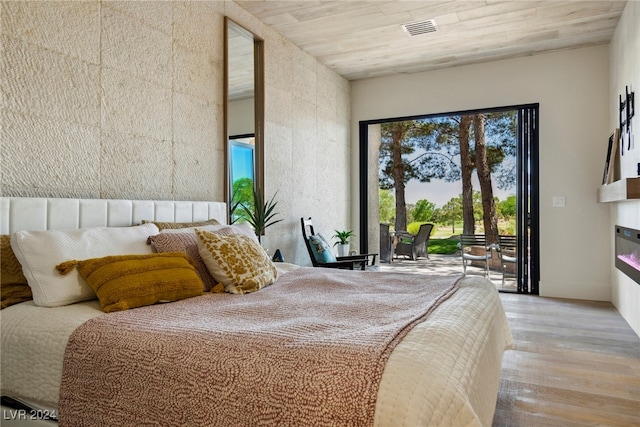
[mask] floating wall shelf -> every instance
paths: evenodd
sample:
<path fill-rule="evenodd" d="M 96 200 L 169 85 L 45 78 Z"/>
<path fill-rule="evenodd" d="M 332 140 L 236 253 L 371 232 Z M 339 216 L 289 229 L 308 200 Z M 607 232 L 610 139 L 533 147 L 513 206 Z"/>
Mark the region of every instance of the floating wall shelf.
<path fill-rule="evenodd" d="M 640 177 L 635 178 L 627 178 L 616 181 L 606 185 L 601 186 L 598 190 L 598 202 L 600 203 L 617 202 L 640 199 Z"/>

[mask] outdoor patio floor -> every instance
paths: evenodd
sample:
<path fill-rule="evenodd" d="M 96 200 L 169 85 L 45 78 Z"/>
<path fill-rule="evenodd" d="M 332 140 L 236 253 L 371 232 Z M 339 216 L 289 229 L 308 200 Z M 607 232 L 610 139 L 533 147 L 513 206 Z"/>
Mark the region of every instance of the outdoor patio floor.
<path fill-rule="evenodd" d="M 419 274 L 435 274 L 444 275 L 463 274 L 462 261 L 459 255 L 446 255 L 430 254 L 428 258 L 419 258 L 416 260 L 412 260 L 401 257 L 395 259 L 390 263 L 380 263 L 380 271 L 396 271 Z M 502 289 L 502 275 L 501 271 L 490 270 L 491 280 L 497 288 L 507 291 L 516 291 L 514 278 L 510 277 L 505 281 L 505 287 Z M 473 266 L 467 268 L 467 275 L 474 275 L 483 276 L 484 269 Z"/>

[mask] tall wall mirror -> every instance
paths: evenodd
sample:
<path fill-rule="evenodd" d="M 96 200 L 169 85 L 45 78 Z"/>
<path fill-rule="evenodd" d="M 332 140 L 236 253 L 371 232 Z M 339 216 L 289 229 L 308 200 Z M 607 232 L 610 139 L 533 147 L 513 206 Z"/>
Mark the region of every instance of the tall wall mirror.
<path fill-rule="evenodd" d="M 225 23 L 225 127 L 227 160 L 226 164 L 227 200 L 230 210 L 238 203 L 253 206 L 253 189 L 262 192 L 264 188 L 264 156 L 263 133 L 264 109 L 263 62 L 263 41 L 252 33 L 226 17 Z M 237 216 L 238 210 L 234 213 L 229 213 Z"/>

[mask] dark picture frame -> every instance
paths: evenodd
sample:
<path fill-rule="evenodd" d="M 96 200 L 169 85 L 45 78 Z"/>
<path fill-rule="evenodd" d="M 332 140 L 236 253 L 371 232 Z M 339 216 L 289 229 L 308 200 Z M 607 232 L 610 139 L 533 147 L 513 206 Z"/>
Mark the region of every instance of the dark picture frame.
<path fill-rule="evenodd" d="M 629 87 L 625 86 L 625 95 L 619 95 L 619 107 L 618 116 L 621 142 L 620 153 L 624 156 L 625 148 L 625 138 L 627 142 L 627 151 L 632 150 L 631 129 L 631 120 L 635 114 L 635 94 L 633 91 L 629 92 Z"/>
<path fill-rule="evenodd" d="M 615 176 L 618 154 L 618 148 L 620 132 L 620 129 L 616 128 L 614 132 L 610 136 L 608 140 L 608 147 L 603 176 L 602 184 L 605 185 L 615 181 Z"/>

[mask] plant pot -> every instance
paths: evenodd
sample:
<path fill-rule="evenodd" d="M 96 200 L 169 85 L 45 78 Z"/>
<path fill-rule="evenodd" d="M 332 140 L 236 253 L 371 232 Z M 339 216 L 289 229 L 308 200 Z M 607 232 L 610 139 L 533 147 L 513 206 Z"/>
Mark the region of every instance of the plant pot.
<path fill-rule="evenodd" d="M 350 245 L 348 244 L 341 244 L 339 243 L 336 245 L 337 249 L 337 256 L 341 257 L 344 256 L 348 256 L 349 252 L 349 249 Z"/>

